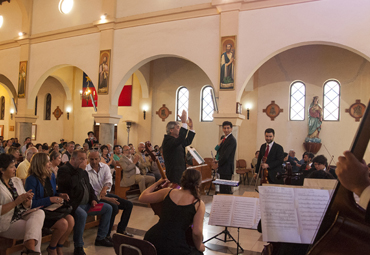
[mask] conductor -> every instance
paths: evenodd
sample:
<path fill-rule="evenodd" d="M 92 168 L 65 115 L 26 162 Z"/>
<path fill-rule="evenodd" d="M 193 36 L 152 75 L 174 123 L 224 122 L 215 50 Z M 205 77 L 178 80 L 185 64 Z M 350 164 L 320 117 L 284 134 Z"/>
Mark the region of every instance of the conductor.
<path fill-rule="evenodd" d="M 187 113 L 184 109 L 181 116 L 178 117 L 181 119 L 181 125 L 175 121 L 171 121 L 167 124 L 166 129 L 166 135 L 165 135 L 162 143 L 163 153 L 165 164 L 167 178 L 171 182 L 179 184 L 181 177 L 183 173 L 186 169 L 185 158 L 185 147 L 190 145 L 194 139 L 195 133 L 193 129 L 193 123 L 191 118 L 189 117 L 188 123 L 186 123 L 187 117 Z"/>

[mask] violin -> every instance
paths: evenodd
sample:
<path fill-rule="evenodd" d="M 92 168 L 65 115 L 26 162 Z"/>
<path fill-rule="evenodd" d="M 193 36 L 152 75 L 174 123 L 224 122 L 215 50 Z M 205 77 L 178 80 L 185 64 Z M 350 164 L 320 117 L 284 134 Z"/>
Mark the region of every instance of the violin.
<path fill-rule="evenodd" d="M 266 184 L 270 183 L 268 181 L 268 169 L 266 168 L 262 168 L 262 164 L 266 163 L 267 159 L 268 158 L 264 156 L 261 161 L 262 161 L 260 167 L 260 171 L 262 171 L 261 174 L 262 174 L 261 178 L 262 176 L 261 181 L 261 186 L 264 182 Z"/>
<path fill-rule="evenodd" d="M 369 254 L 370 250 L 370 222 L 367 222 L 365 216 L 365 210 L 358 205 L 354 199 L 353 193 L 345 188 L 338 182 L 337 186 L 324 217 L 323 218 L 312 246 L 307 255 L 327 255 L 334 254 L 338 255 L 353 254 Z M 358 160 L 362 160 L 370 139 L 370 100 L 353 142 L 351 150 Z"/>

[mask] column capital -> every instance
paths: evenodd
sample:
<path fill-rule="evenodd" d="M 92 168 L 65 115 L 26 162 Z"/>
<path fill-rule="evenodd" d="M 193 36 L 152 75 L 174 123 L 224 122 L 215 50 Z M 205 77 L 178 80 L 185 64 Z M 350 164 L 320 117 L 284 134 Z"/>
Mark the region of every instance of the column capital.
<path fill-rule="evenodd" d="M 30 115 L 20 114 L 16 114 L 14 117 L 16 122 L 33 123 L 35 123 L 38 117 L 39 116 Z"/>
<path fill-rule="evenodd" d="M 121 115 L 112 115 L 108 113 L 106 114 L 102 113 L 98 113 L 96 114 L 92 114 L 92 115 L 97 123 L 117 124 L 118 124 L 122 117 Z"/>
<path fill-rule="evenodd" d="M 212 121 L 217 125 L 221 126 L 224 121 L 230 121 L 233 125 L 238 126 L 240 126 L 242 122 L 245 118 L 245 116 L 241 114 L 231 113 L 214 113 L 213 116 L 214 120 Z"/>

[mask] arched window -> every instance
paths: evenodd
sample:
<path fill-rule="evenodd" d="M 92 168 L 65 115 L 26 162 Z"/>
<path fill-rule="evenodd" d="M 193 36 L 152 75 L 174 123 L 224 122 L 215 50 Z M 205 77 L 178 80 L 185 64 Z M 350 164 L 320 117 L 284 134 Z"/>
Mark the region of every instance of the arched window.
<path fill-rule="evenodd" d="M 51 95 L 49 92 L 46 96 L 45 101 L 45 120 L 51 120 Z"/>
<path fill-rule="evenodd" d="M 176 100 L 177 104 L 176 111 L 176 120 L 178 121 L 181 119 L 177 116 L 179 115 L 181 116 L 183 110 L 186 110 L 184 111 L 188 112 L 189 98 L 189 92 L 187 88 L 185 87 L 179 87 L 178 91 L 177 92 L 177 96 Z"/>
<path fill-rule="evenodd" d="M 5 98 L 3 95 L 0 99 L 0 120 L 4 120 L 5 114 Z"/>
<path fill-rule="evenodd" d="M 338 121 L 339 119 L 340 97 L 340 85 L 338 81 L 334 80 L 328 80 L 324 85 L 323 90 L 324 94 L 323 99 L 323 120 Z"/>
<path fill-rule="evenodd" d="M 37 106 L 38 98 L 36 95 L 35 102 L 35 110 L 34 113 L 35 111 L 35 116 L 37 116 Z"/>
<path fill-rule="evenodd" d="M 298 121 L 299 120 L 304 120 L 305 118 L 305 100 L 306 96 L 305 94 L 306 90 L 305 85 L 304 83 L 300 81 L 295 81 L 297 82 L 292 83 L 290 90 L 290 120 Z"/>
<path fill-rule="evenodd" d="M 213 121 L 213 116 L 214 108 L 212 98 L 212 89 L 214 89 L 210 86 L 205 86 L 201 91 L 201 120 L 202 122 Z"/>

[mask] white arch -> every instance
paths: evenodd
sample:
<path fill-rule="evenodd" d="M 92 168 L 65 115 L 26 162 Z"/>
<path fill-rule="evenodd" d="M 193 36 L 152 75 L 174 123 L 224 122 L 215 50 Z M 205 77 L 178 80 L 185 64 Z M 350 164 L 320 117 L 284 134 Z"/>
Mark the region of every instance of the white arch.
<path fill-rule="evenodd" d="M 315 41 L 311 41 L 313 42 L 304 42 L 288 45 L 287 46 L 277 50 L 273 52 L 267 53 L 263 56 L 261 55 L 262 59 L 258 60 L 258 64 L 252 69 L 246 77 L 246 78 L 243 82 L 242 88 L 238 91 L 237 96 L 237 100 L 238 102 L 241 98 L 244 90 L 247 90 L 252 91 L 253 89 L 253 83 L 248 83 L 248 82 L 253 76 L 256 71 L 265 63 L 270 59 L 275 56 L 285 51 L 295 48 L 303 46 L 314 45 L 325 45 L 337 47 L 345 49 L 350 51 L 364 58 L 370 62 L 370 57 L 368 56 L 364 53 L 349 46 L 333 42 L 319 41 L 321 42 Z M 247 87 L 248 84 L 251 87 Z"/>
<path fill-rule="evenodd" d="M 137 76 L 141 84 L 142 91 L 142 95 L 145 99 L 145 96 L 149 96 L 149 89 L 148 82 L 149 78 L 148 76 L 149 72 L 147 72 L 149 67 L 150 66 L 144 66 L 151 61 L 162 58 L 171 57 L 179 58 L 184 59 L 198 66 L 204 73 L 208 78 L 211 82 L 210 78 L 204 70 L 200 68 L 197 64 L 190 60 L 180 56 L 171 54 L 161 54 L 159 55 L 155 55 L 147 58 L 140 61 L 129 69 L 127 73 L 122 77 L 115 91 L 115 93 L 112 93 L 111 104 L 112 105 L 117 106 L 120 93 L 126 82 L 134 72 Z M 214 87 L 211 83 L 210 86 Z"/>

